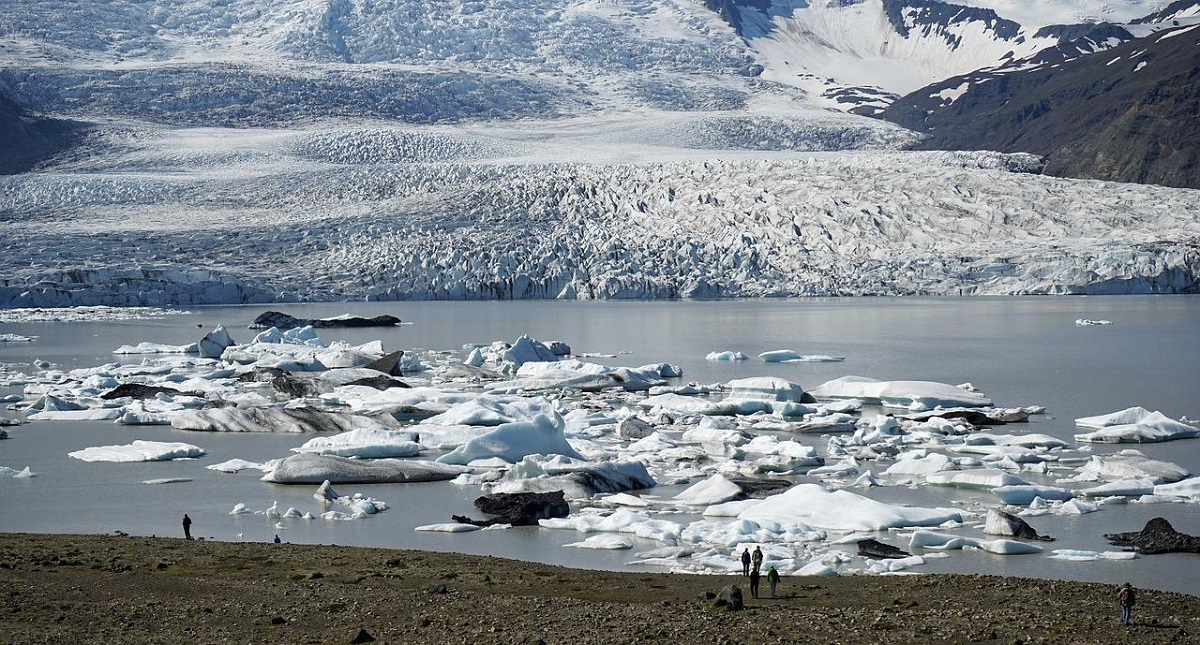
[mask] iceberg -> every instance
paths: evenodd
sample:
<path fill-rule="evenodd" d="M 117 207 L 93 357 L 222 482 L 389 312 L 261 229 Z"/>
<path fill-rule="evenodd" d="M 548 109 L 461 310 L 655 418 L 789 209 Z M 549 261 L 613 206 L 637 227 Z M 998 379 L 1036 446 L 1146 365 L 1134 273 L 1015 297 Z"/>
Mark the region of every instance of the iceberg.
<path fill-rule="evenodd" d="M 332 483 L 394 483 L 450 480 L 469 470 L 464 467 L 427 461 L 394 459 L 363 460 L 311 453 L 301 453 L 279 460 L 271 471 L 262 476 L 262 481 L 284 484 L 321 484 L 327 480 Z"/>
<path fill-rule="evenodd" d="M 335 435 L 314 438 L 291 451 L 295 452 L 305 452 L 349 457 L 366 458 L 412 457 L 418 455 L 422 447 L 415 440 L 417 435 L 411 431 L 374 428 L 362 428 Z"/>
<path fill-rule="evenodd" d="M 706 355 L 706 360 L 711 361 L 737 361 L 748 360 L 748 356 L 742 352 L 738 351 L 713 351 Z"/>
<path fill-rule="evenodd" d="M 634 460 L 621 460 L 596 463 L 560 456 L 548 457 L 540 455 L 529 455 L 516 464 L 498 481 L 484 486 L 485 492 L 497 493 L 549 492 L 561 490 L 567 499 L 582 499 L 589 498 L 598 493 L 615 493 L 650 488 L 658 485 L 643 462 Z"/>
<path fill-rule="evenodd" d="M 1156 484 L 1179 481 L 1192 475 L 1189 470 L 1174 463 L 1151 459 L 1139 451 L 1131 449 L 1127 449 L 1112 455 L 1093 455 L 1088 462 L 1081 467 L 1072 481 L 1113 481 L 1132 477 L 1153 479 Z"/>
<path fill-rule="evenodd" d="M 177 459 L 193 459 L 206 455 L 206 450 L 190 444 L 179 442 L 164 442 L 135 440 L 130 444 L 91 447 L 67 453 L 69 457 L 83 461 L 94 462 L 118 462 L 125 463 L 159 461 L 169 461 Z"/>
<path fill-rule="evenodd" d="M 905 408 L 911 410 L 927 410 L 939 407 L 986 407 L 992 405 L 992 401 L 984 395 L 952 385 L 937 382 L 906 380 L 883 381 L 859 376 L 845 376 L 824 383 L 810 390 L 810 394 L 818 399 L 855 399 L 887 407 Z"/>
<path fill-rule="evenodd" d="M 949 522 L 962 522 L 961 513 L 950 509 L 897 506 L 875 501 L 863 496 L 844 490 L 831 490 L 816 484 L 798 484 L 789 490 L 762 500 L 739 513 L 736 518 L 760 523 L 801 524 L 821 529 L 843 531 L 875 531 L 893 528 L 940 525 Z"/>
<path fill-rule="evenodd" d="M 782 350 L 774 350 L 760 353 L 758 356 L 762 361 L 767 363 L 782 362 L 840 362 L 845 360 L 844 357 L 814 354 L 810 355 L 805 355 L 791 350 L 786 349 Z"/>
<path fill-rule="evenodd" d="M 1174 420 L 1157 411 L 1151 412 L 1141 407 L 1133 407 L 1105 415 L 1080 418 L 1075 419 L 1076 425 L 1083 428 L 1096 428 L 1094 432 L 1075 434 L 1075 441 L 1093 443 L 1147 443 L 1169 441 L 1200 436 L 1200 429 L 1192 425 Z"/>
<path fill-rule="evenodd" d="M 437 459 L 439 463 L 464 465 L 477 460 L 496 457 L 515 464 L 530 454 L 559 455 L 572 458 L 583 459 L 581 455 L 567 443 L 563 433 L 565 424 L 561 416 L 555 411 L 551 415 L 539 414 L 530 421 L 504 423 L 480 436 L 472 438 L 465 443 Z"/>
<path fill-rule="evenodd" d="M 177 429 L 205 432 L 266 432 L 289 433 L 325 432 L 346 432 L 357 429 L 396 429 L 399 425 L 377 418 L 353 414 L 328 412 L 306 407 L 284 408 L 249 407 L 245 408 L 217 408 L 181 411 L 171 418 L 171 426 Z"/>

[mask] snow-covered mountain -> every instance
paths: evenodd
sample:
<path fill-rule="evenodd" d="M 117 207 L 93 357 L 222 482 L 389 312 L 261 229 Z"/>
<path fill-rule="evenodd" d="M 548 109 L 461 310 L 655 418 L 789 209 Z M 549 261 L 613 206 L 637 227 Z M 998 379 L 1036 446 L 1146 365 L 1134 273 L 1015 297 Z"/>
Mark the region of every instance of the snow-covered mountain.
<path fill-rule="evenodd" d="M 1195 292 L 1200 265 L 1197 192 L 1042 177 L 1035 157 L 986 153 L 903 152 L 922 136 L 894 124 L 849 113 L 837 97 L 860 96 L 873 106 L 924 78 L 1014 59 L 1077 28 L 1038 36 L 990 11 L 912 0 L 872 0 L 815 5 L 762 0 L 716 6 L 695 0 L 458 0 L 432 4 L 403 0 L 165 0 L 80 3 L 69 0 L 13 0 L 0 6 L 0 93 L 14 105 L 0 110 L 0 150 L 7 136 L 47 133 L 46 122 L 83 124 L 63 151 L 50 139 L 35 171 L 0 177 L 3 252 L 0 256 L 0 306 L 84 304 L 171 304 L 382 298 L 675 297 L 834 294 Z M 1048 2 L 1066 16 L 1088 11 L 1088 0 Z M 1129 16 L 1161 9 L 1129 1 Z"/>

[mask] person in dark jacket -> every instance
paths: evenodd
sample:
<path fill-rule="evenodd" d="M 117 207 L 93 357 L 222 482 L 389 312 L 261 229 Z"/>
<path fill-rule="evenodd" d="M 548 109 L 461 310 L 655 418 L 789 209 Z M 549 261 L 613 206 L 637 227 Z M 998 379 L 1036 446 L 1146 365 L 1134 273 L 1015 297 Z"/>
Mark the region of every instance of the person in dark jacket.
<path fill-rule="evenodd" d="M 1120 589 L 1118 593 L 1118 598 L 1121 609 L 1121 621 L 1123 625 L 1129 625 L 1131 620 L 1131 611 L 1135 603 L 1135 592 L 1130 583 L 1126 582 Z"/>
<path fill-rule="evenodd" d="M 192 523 L 191 518 L 185 513 L 182 520 L 182 525 L 186 540 L 191 540 L 192 538 L 190 530 Z"/>
<path fill-rule="evenodd" d="M 741 556 L 741 561 L 743 569 L 743 575 L 746 576 L 750 575 L 751 555 L 748 548 L 748 546 L 743 552 Z"/>
<path fill-rule="evenodd" d="M 759 569 L 756 567 L 751 570 L 750 577 L 750 588 L 752 597 L 756 599 L 759 598 L 759 594 L 760 574 Z"/>

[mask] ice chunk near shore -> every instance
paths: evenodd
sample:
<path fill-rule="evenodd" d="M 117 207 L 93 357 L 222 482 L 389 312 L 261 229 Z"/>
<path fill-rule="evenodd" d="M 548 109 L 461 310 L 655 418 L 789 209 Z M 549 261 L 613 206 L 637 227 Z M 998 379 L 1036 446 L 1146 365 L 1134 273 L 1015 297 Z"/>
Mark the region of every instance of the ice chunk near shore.
<path fill-rule="evenodd" d="M 1200 436 L 1200 428 L 1170 418 L 1158 411 L 1151 412 L 1139 406 L 1104 415 L 1079 418 L 1075 420 L 1076 425 L 1083 428 L 1096 428 L 1094 432 L 1075 434 L 1075 441 L 1094 443 L 1145 443 L 1169 441 Z"/>
<path fill-rule="evenodd" d="M 67 453 L 69 457 L 83 461 L 94 462 L 110 462 L 127 463 L 199 458 L 207 454 L 205 450 L 190 444 L 179 442 L 163 442 L 136 440 L 129 444 L 91 447 Z"/>
<path fill-rule="evenodd" d="M 0 477 L 7 477 L 15 479 L 28 479 L 36 476 L 36 474 L 32 472 L 30 467 L 28 466 L 21 470 L 18 470 L 0 465 Z"/>
<path fill-rule="evenodd" d="M 438 458 L 439 463 L 464 465 L 476 460 L 497 457 L 514 464 L 531 454 L 556 455 L 579 459 L 583 457 L 565 440 L 564 433 L 565 422 L 556 411 L 549 415 L 539 414 L 529 421 L 505 423 L 482 435 L 473 438 L 449 453 Z"/>
<path fill-rule="evenodd" d="M 336 435 L 319 437 L 310 440 L 299 447 L 291 449 L 295 452 L 306 452 L 367 459 L 396 457 L 400 458 L 417 456 L 422 448 L 415 440 L 417 434 L 404 430 L 394 430 L 379 428 L 361 428 Z"/>
<path fill-rule="evenodd" d="M 1030 485 L 1027 481 L 1000 469 L 984 468 L 960 471 L 946 471 L 934 473 L 927 476 L 926 480 L 929 484 L 955 487 L 967 489 L 989 490 L 997 487 L 1008 486 Z"/>
<path fill-rule="evenodd" d="M 844 531 L 876 531 L 891 528 L 940 525 L 949 522 L 962 522 L 962 515 L 953 509 L 935 508 L 905 507 L 879 502 L 846 490 L 831 490 L 816 484 L 798 484 L 784 492 L 762 500 L 738 514 L 738 519 L 783 524 L 803 524 L 820 529 Z"/>
<path fill-rule="evenodd" d="M 956 386 L 938 382 L 905 380 L 884 381 L 858 376 L 845 376 L 824 383 L 810 390 L 810 394 L 818 399 L 856 399 L 886 407 L 905 408 L 911 410 L 928 410 L 940 407 L 986 407 L 992 405 L 992 401 L 981 393 L 967 390 Z"/>
<path fill-rule="evenodd" d="M 674 543 L 678 541 L 685 527 L 677 522 L 652 518 L 642 513 L 626 509 L 619 509 L 610 514 L 588 514 L 574 515 L 564 518 L 548 518 L 537 521 L 540 527 L 551 529 L 567 529 L 585 533 L 621 533 L 662 542 Z"/>
<path fill-rule="evenodd" d="M 467 471 L 466 467 L 419 460 L 389 459 L 365 460 L 309 453 L 301 453 L 279 460 L 273 469 L 262 477 L 262 481 L 285 484 L 320 484 L 328 479 L 331 483 L 394 483 L 450 480 Z"/>
<path fill-rule="evenodd" d="M 350 495 L 341 495 L 334 491 L 329 480 L 325 480 L 318 488 L 313 496 L 321 502 L 338 504 L 348 507 L 352 516 L 363 517 L 388 510 L 389 506 L 385 502 L 357 493 Z"/>
<path fill-rule="evenodd" d="M 565 544 L 562 546 L 567 547 L 606 550 L 618 550 L 631 549 L 634 543 L 629 538 L 618 535 L 597 535 L 591 536 L 582 541 Z"/>
<path fill-rule="evenodd" d="M 993 488 L 991 492 L 1001 499 L 1005 504 L 1024 506 L 1033 504 L 1035 500 L 1058 501 L 1065 501 L 1075 497 L 1075 492 L 1064 488 L 1038 485 L 1009 485 Z"/>

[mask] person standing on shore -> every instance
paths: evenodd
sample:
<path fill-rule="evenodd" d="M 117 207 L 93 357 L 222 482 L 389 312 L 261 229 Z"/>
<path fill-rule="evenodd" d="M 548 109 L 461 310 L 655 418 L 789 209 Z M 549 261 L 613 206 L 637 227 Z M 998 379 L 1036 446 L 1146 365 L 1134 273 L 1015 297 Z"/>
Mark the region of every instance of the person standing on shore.
<path fill-rule="evenodd" d="M 746 576 L 750 575 L 750 571 L 751 557 L 748 547 L 744 549 L 744 550 L 741 556 L 741 560 L 743 571 L 743 575 Z"/>
<path fill-rule="evenodd" d="M 1118 597 L 1121 609 L 1121 621 L 1123 625 L 1129 625 L 1131 620 L 1131 611 L 1135 603 L 1135 592 L 1130 583 L 1126 582 L 1120 589 L 1118 593 Z"/>
<path fill-rule="evenodd" d="M 191 518 L 185 513 L 182 520 L 182 525 L 186 540 L 192 540 L 190 529 L 192 524 Z"/>
<path fill-rule="evenodd" d="M 750 587 L 752 598 L 758 599 L 759 597 L 760 573 L 758 568 L 754 567 L 751 571 L 750 576 Z"/>
<path fill-rule="evenodd" d="M 761 550 L 761 546 L 756 546 L 756 548 L 752 555 L 752 565 L 754 569 L 761 569 L 763 564 L 764 556 L 763 552 Z"/>
<path fill-rule="evenodd" d="M 773 565 L 768 568 L 767 579 L 769 587 L 770 597 L 775 599 L 776 595 L 776 589 L 781 576 Z"/>

